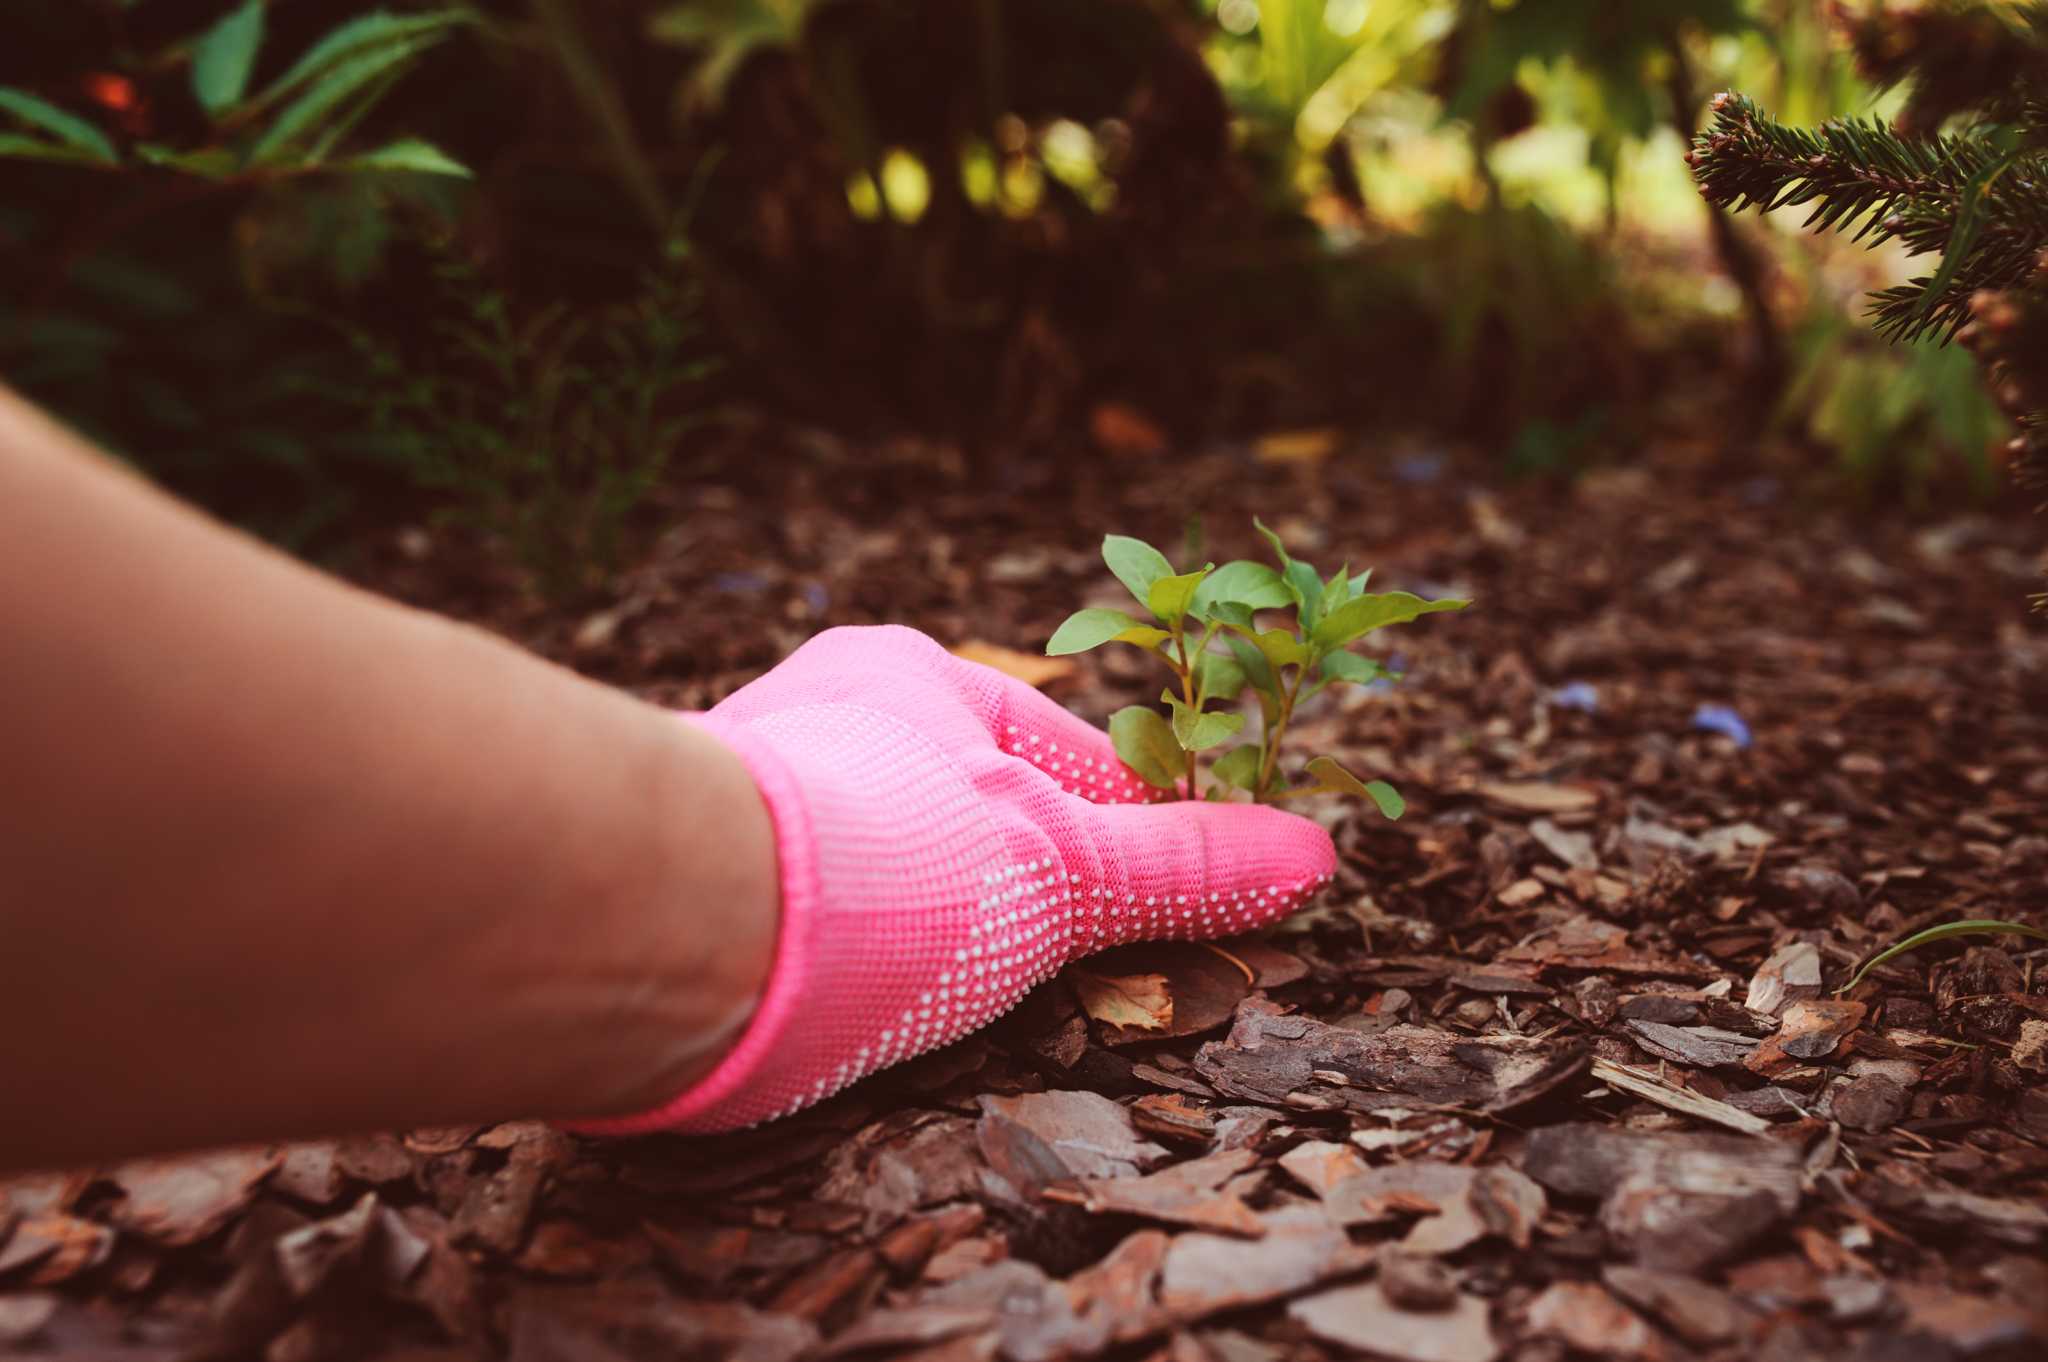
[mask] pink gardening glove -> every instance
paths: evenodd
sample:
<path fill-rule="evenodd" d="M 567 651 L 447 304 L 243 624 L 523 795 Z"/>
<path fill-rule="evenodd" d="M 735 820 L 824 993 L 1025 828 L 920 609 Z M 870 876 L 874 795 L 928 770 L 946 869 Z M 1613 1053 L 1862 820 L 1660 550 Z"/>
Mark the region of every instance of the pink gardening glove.
<path fill-rule="evenodd" d="M 957 658 L 917 631 L 889 626 L 829 629 L 707 713 L 686 717 L 729 745 L 749 769 L 770 811 L 778 842 L 782 917 L 777 955 L 759 1007 L 736 1046 L 711 1075 L 661 1108 L 635 1117 L 577 1125 L 592 1133 L 717 1132 L 757 1124 L 813 1104 L 872 1072 L 952 1042 L 1002 1014 L 1069 961 L 1118 943 L 1151 938 L 1201 938 L 1241 932 L 1285 917 L 1330 880 L 1333 843 L 1316 823 L 1266 806 L 1164 802 L 1117 759 L 1107 737 L 1033 689 L 991 668 Z"/>

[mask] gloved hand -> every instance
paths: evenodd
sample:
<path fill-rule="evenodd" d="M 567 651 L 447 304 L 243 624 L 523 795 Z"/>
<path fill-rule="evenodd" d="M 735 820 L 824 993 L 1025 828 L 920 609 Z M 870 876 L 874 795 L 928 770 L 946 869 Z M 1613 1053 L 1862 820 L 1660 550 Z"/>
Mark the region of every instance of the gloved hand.
<path fill-rule="evenodd" d="M 771 814 L 778 846 L 782 914 L 776 958 L 760 1004 L 735 1047 L 709 1076 L 654 1112 L 574 1127 L 591 1133 L 710 1132 L 741 1128 L 795 1112 L 877 1070 L 952 1042 L 1002 1014 L 1071 959 L 1133 939 L 1220 937 L 1285 917 L 1329 881 L 1335 861 L 1330 837 L 1312 821 L 1265 806 L 1164 801 L 1118 760 L 1107 737 L 1031 688 L 991 668 L 957 658 L 917 631 L 889 626 L 827 630 L 707 713 L 684 716 L 727 744 L 749 769 Z"/>

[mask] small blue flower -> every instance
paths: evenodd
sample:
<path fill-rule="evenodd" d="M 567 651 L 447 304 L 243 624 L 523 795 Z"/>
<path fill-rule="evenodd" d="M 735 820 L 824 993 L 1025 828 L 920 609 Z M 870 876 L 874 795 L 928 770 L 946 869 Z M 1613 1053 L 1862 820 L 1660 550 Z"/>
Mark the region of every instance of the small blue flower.
<path fill-rule="evenodd" d="M 1434 483 L 1440 479 L 1448 462 L 1440 452 L 1426 451 L 1402 456 L 1394 461 L 1392 470 L 1397 479 L 1410 484 L 1425 485 Z"/>
<path fill-rule="evenodd" d="M 769 584 L 766 578 L 757 573 L 746 571 L 729 571 L 717 574 L 713 579 L 711 585 L 713 589 L 724 594 L 753 595 L 765 590 Z"/>
<path fill-rule="evenodd" d="M 1599 696 L 1597 688 L 1589 682 L 1575 681 L 1552 690 L 1546 698 L 1548 704 L 1557 708 L 1572 709 L 1590 714 L 1596 713 L 1599 707 Z"/>
<path fill-rule="evenodd" d="M 1750 730 L 1742 717 L 1731 708 L 1710 704 L 1700 704 L 1691 717 L 1691 726 L 1697 730 L 1721 734 L 1731 739 L 1738 748 L 1747 748 L 1752 742 Z"/>
<path fill-rule="evenodd" d="M 804 584 L 803 595 L 811 614 L 822 617 L 827 611 L 830 604 L 830 594 L 822 584 L 814 582 Z"/>

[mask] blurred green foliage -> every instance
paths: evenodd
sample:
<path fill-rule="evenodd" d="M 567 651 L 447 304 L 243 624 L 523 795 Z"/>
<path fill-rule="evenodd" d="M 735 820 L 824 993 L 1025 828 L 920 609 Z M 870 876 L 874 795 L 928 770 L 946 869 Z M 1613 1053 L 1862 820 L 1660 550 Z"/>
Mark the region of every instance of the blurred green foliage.
<path fill-rule="evenodd" d="M 679 239 L 631 297 L 594 309 L 559 302 L 526 310 L 472 266 L 452 261 L 438 271 L 444 302 L 431 329 L 411 345 L 358 325 L 351 336 L 365 363 L 367 386 L 340 396 L 366 413 L 370 432 L 424 488 L 450 496 L 442 518 L 497 534 L 550 595 L 567 596 L 597 584 L 617 566 L 627 519 L 667 468 L 685 434 L 704 416 L 699 392 L 718 364 L 703 348 L 698 289 Z"/>
<path fill-rule="evenodd" d="M 1847 70 L 1816 0 L 1682 0 L 1642 7 L 1577 0 L 945 0 L 481 0 L 465 5 L 384 0 L 17 0 L 0 25 L 0 373 L 178 488 L 286 538 L 420 507 L 500 535 L 543 581 L 567 589 L 616 553 L 633 505 L 711 412 L 737 402 L 862 436 L 916 433 L 986 459 L 1086 456 L 1091 410 L 1135 407 L 1182 441 L 1317 422 L 1442 429 L 1488 442 L 1519 468 L 1559 470 L 1626 450 L 1662 386 L 1783 342 L 1784 422 L 1834 449 L 1867 485 L 1930 485 L 1957 462 L 1981 469 L 1990 413 L 1960 365 L 1822 324 L 1840 293 L 1785 232 L 1713 233 L 1678 156 L 1708 91 L 1737 80 L 1813 117 L 1886 107 Z"/>

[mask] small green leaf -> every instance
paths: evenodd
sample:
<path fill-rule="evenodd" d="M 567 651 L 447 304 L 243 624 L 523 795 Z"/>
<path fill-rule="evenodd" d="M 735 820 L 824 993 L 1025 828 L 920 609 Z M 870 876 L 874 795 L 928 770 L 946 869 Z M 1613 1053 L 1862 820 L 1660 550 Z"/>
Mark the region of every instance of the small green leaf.
<path fill-rule="evenodd" d="M 380 9 L 338 25 L 305 51 L 282 76 L 265 89 L 257 102 L 269 104 L 339 61 L 388 44 L 404 43 L 423 36 L 435 40 L 457 25 L 473 22 L 476 16 L 467 9 L 453 8 L 419 14 L 399 15 Z"/>
<path fill-rule="evenodd" d="M 1470 604 L 1469 600 L 1451 598 L 1429 601 L 1406 592 L 1396 592 L 1363 595 L 1347 602 L 1314 627 L 1312 636 L 1315 643 L 1324 648 L 1339 648 L 1378 628 L 1410 621 L 1424 614 L 1465 609 Z"/>
<path fill-rule="evenodd" d="M 1235 603 L 1249 610 L 1285 608 L 1293 603 L 1293 598 L 1277 572 L 1265 564 L 1249 560 L 1237 560 L 1223 564 L 1201 585 L 1190 607 L 1192 613 L 1216 619 L 1213 608 L 1216 604 L 1226 602 Z"/>
<path fill-rule="evenodd" d="M 337 61 L 314 80 L 306 91 L 285 107 L 247 153 L 249 164 L 263 164 L 281 160 L 300 137 L 317 132 L 329 117 L 341 112 L 349 101 L 436 45 L 446 34 L 439 29 L 415 37 L 378 44 Z"/>
<path fill-rule="evenodd" d="M 1103 559 L 1112 572 L 1140 603 L 1148 603 L 1153 583 L 1173 575 L 1173 567 L 1163 554 L 1142 540 L 1122 535 L 1106 535 L 1102 549 Z"/>
<path fill-rule="evenodd" d="M 1405 811 L 1405 800 L 1392 785 L 1382 779 L 1365 782 L 1364 792 L 1373 802 L 1382 816 L 1390 820 L 1398 820 Z"/>
<path fill-rule="evenodd" d="M 466 178 L 474 178 L 471 170 L 428 142 L 414 137 L 397 141 L 378 149 L 349 159 L 344 165 L 353 169 L 400 171 Z"/>
<path fill-rule="evenodd" d="M 1264 653 L 1253 642 L 1234 636 L 1226 636 L 1225 641 L 1235 659 L 1240 665 L 1248 682 L 1265 697 L 1277 690 L 1277 682 L 1273 670 Z"/>
<path fill-rule="evenodd" d="M 1370 580 L 1373 570 L 1369 568 L 1352 577 L 1348 594 L 1353 597 L 1363 594 Z"/>
<path fill-rule="evenodd" d="M 1148 607 L 1157 618 L 1170 624 L 1177 624 L 1187 613 L 1189 605 L 1201 583 L 1213 569 L 1213 563 L 1193 572 L 1164 577 L 1153 581 L 1145 598 Z"/>
<path fill-rule="evenodd" d="M 1276 533 L 1255 516 L 1254 527 L 1269 543 L 1281 565 L 1281 578 L 1299 613 L 1301 626 L 1305 631 L 1313 629 L 1320 610 L 1322 591 L 1321 579 L 1311 565 L 1293 559 Z"/>
<path fill-rule="evenodd" d="M 1329 680 L 1360 684 L 1391 677 L 1392 673 L 1377 661 L 1346 651 L 1336 651 L 1325 655 L 1321 662 L 1321 672 Z"/>
<path fill-rule="evenodd" d="M 155 143 L 142 143 L 134 148 L 136 158 L 145 163 L 209 179 L 224 180 L 233 176 L 239 167 L 232 153 L 222 148 L 207 148 L 189 151 Z"/>
<path fill-rule="evenodd" d="M 1297 637 L 1290 631 L 1283 629 L 1271 629 L 1260 633 L 1254 641 L 1259 651 L 1274 669 L 1304 663 L 1308 657 L 1307 651 Z"/>
<path fill-rule="evenodd" d="M 1246 674 L 1240 663 L 1229 654 L 1205 653 L 1197 657 L 1194 666 L 1198 704 L 1211 700 L 1230 701 L 1237 699 L 1246 685 Z"/>
<path fill-rule="evenodd" d="M 1383 816 L 1391 820 L 1400 818 L 1405 810 L 1405 801 L 1387 782 L 1378 780 L 1363 782 L 1332 758 L 1320 755 L 1309 762 L 1306 769 L 1329 789 L 1369 799 Z"/>
<path fill-rule="evenodd" d="M 1313 566 L 1300 560 L 1293 560 L 1286 567 L 1283 577 L 1296 602 L 1300 626 L 1305 633 L 1315 629 L 1321 613 L 1323 592 L 1321 580 Z"/>
<path fill-rule="evenodd" d="M 1351 598 L 1348 562 L 1323 585 L 1321 596 L 1321 606 L 1325 612 L 1333 611 Z"/>
<path fill-rule="evenodd" d="M 1267 540 L 1283 570 L 1292 560 L 1279 536 L 1255 515 L 1254 522 L 1255 530 Z"/>
<path fill-rule="evenodd" d="M 1239 601 L 1216 601 L 1210 603 L 1204 608 L 1198 604 L 1195 608 L 1206 615 L 1211 621 L 1249 632 L 1256 632 L 1252 608 Z"/>
<path fill-rule="evenodd" d="M 1170 697 L 1173 711 L 1171 730 L 1178 747 L 1187 752 L 1203 751 L 1221 744 L 1243 728 L 1244 715 L 1234 712 L 1200 711 Z"/>
<path fill-rule="evenodd" d="M 1147 783 L 1161 789 L 1173 790 L 1185 772 L 1185 758 L 1171 728 L 1159 713 L 1145 706 L 1133 705 L 1119 710 L 1110 717 L 1109 730 L 1113 746 L 1119 758 Z"/>
<path fill-rule="evenodd" d="M 1046 654 L 1054 656 L 1083 652 L 1113 641 L 1124 641 L 1148 648 L 1169 637 L 1166 632 L 1143 624 L 1125 612 L 1106 608 L 1088 608 L 1076 612 L 1060 625 L 1046 646 Z"/>
<path fill-rule="evenodd" d="M 119 158 L 111 141 L 92 124 L 32 94 L 12 87 L 0 86 L 0 110 L 13 115 L 17 119 L 54 137 L 65 146 L 85 157 L 106 164 L 116 164 Z"/>
<path fill-rule="evenodd" d="M 1262 759 L 1261 748 L 1256 744 L 1247 743 L 1239 745 L 1213 763 L 1211 772 L 1215 779 L 1238 789 L 1255 790 Z"/>
<path fill-rule="evenodd" d="M 245 93 L 263 37 L 265 21 L 265 0 L 249 0 L 222 18 L 198 40 L 193 50 L 192 81 L 194 93 L 204 110 L 216 117 L 239 102 Z"/>
<path fill-rule="evenodd" d="M 105 165 L 100 158 L 72 147 L 25 134 L 0 131 L 0 159 L 26 160 L 57 163 Z"/>
<path fill-rule="evenodd" d="M 1935 942 L 1957 936 L 2003 934 L 2024 936 L 2048 942 L 2048 931 L 2006 920 L 1976 919 L 1941 924 L 1920 931 L 1884 950 L 1861 965 L 1847 983 L 1835 991 L 1841 993 L 1853 990 L 1871 970 L 1901 955 Z"/>

